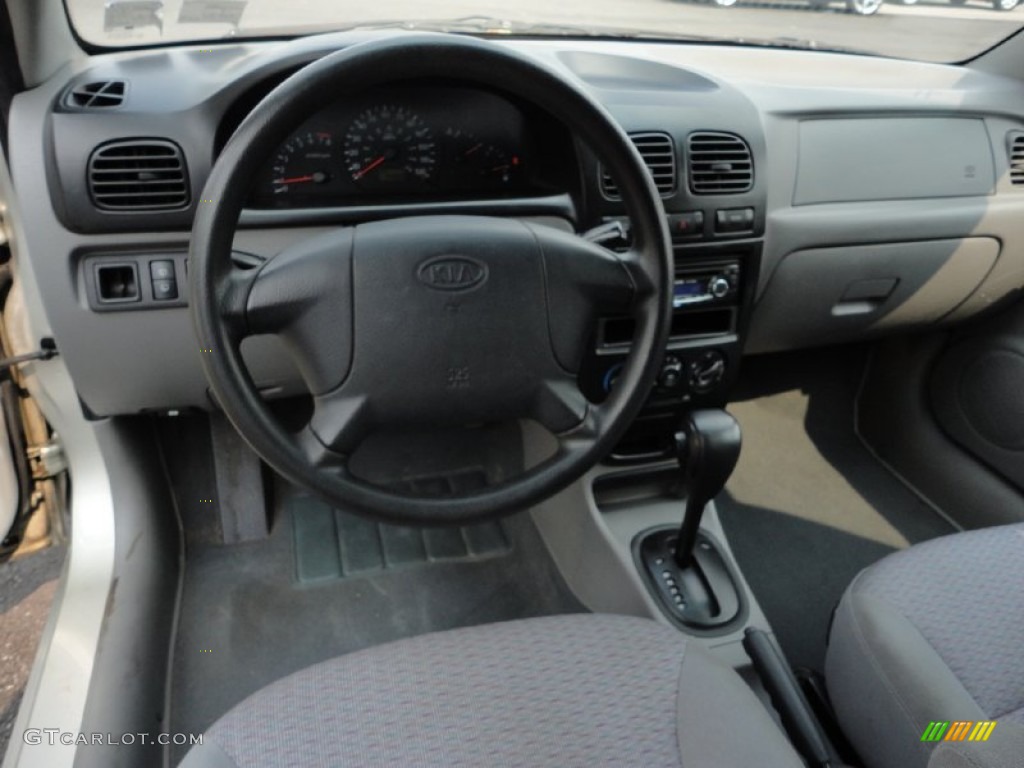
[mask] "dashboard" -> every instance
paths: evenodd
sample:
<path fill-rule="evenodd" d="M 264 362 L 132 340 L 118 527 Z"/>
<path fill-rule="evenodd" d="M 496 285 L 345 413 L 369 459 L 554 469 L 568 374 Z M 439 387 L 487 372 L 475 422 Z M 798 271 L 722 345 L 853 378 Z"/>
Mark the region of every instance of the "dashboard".
<path fill-rule="evenodd" d="M 1024 284 L 1024 85 L 968 68 L 829 53 L 630 41 L 512 39 L 500 41 L 572 80 L 598 100 L 634 141 L 660 193 L 675 254 L 677 308 L 661 378 L 651 400 L 651 413 L 725 398 L 743 355 L 828 344 L 961 322 L 1012 299 Z M 8 133 L 12 176 L 21 201 L 26 244 L 52 333 L 87 413 L 97 416 L 211 406 L 188 315 L 187 257 L 191 224 L 217 156 L 251 108 L 292 71 L 372 33 L 338 33 L 293 39 L 94 55 L 13 100 Z M 239 265 L 256 266 L 293 244 L 337 226 L 396 217 L 443 213 L 512 216 L 598 237 L 615 248 L 627 213 L 616 186 L 594 154 L 549 117 L 512 96 L 453 82 L 417 82 L 377 89 L 340 102 L 328 95 L 264 161 L 240 218 L 234 247 Z M 580 384 L 592 401 L 604 397 L 629 346 L 632 328 L 619 317 L 601 320 Z M 253 378 L 268 397 L 301 393 L 302 382 L 280 342 L 260 336 L 242 347 Z M 89 102 L 90 89 L 120 83 L 121 101 L 99 107 Z"/>
<path fill-rule="evenodd" d="M 567 137 L 541 115 L 527 112 L 499 94 L 462 87 L 421 84 L 386 88 L 360 98 L 331 105 L 304 122 L 269 159 L 249 203 L 253 209 L 314 208 L 380 202 L 450 201 L 469 198 L 482 199 L 550 194 L 565 184 L 564 158 L 572 156 Z"/>

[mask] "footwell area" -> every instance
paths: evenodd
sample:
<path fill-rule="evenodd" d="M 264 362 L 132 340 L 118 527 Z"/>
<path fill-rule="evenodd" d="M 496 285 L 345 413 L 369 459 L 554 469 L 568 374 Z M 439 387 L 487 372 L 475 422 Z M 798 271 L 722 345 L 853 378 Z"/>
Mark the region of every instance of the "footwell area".
<path fill-rule="evenodd" d="M 293 528 L 296 575 L 300 582 L 309 583 L 425 563 L 481 559 L 508 553 L 510 546 L 501 522 L 495 521 L 466 527 L 416 528 L 381 524 L 336 510 L 316 499 L 301 497 L 291 501 L 289 510 Z"/>
<path fill-rule="evenodd" d="M 242 698 L 286 674 L 335 656 L 404 637 L 463 626 L 584 610 L 560 579 L 532 522 L 524 514 L 475 528 L 425 530 L 379 526 L 333 510 L 297 492 L 285 492 L 280 499 L 271 536 L 265 541 L 226 547 L 206 547 L 188 556 L 172 675 L 171 729 L 175 732 L 201 732 Z M 173 756 L 172 765 L 184 754 L 181 750 Z"/>
<path fill-rule="evenodd" d="M 822 670 L 827 630 L 833 608 L 857 572 L 892 551 L 926 539 L 952 532 L 954 527 L 879 463 L 859 440 L 853 429 L 856 394 L 867 357 L 863 350 L 854 347 L 800 354 L 774 355 L 744 361 L 744 392 L 729 408 L 743 426 L 744 446 L 737 469 L 717 505 L 731 546 L 792 665 Z"/>

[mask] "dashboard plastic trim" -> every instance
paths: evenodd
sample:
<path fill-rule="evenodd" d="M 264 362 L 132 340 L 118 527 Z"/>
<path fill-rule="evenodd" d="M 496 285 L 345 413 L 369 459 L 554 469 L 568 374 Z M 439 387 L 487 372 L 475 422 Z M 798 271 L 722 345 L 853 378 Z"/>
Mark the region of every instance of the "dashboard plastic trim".
<path fill-rule="evenodd" d="M 558 216 L 573 221 L 577 218 L 576 206 L 571 196 L 567 193 L 540 197 L 459 201 L 437 201 L 397 204 L 345 206 L 314 208 L 268 209 L 243 209 L 239 219 L 239 226 L 246 227 L 282 226 L 301 224 L 345 224 L 414 215 L 430 215 L 456 213 L 465 214 L 481 214 L 503 216 L 535 216 L 539 215 Z"/>

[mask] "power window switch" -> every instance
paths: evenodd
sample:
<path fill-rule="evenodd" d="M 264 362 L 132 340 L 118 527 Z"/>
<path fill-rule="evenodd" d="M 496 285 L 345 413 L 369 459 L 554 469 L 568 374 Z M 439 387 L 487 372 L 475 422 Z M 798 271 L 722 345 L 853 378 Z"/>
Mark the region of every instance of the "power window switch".
<path fill-rule="evenodd" d="M 178 298 L 178 293 L 176 281 L 172 279 L 154 279 L 152 282 L 153 296 L 154 300 L 161 301 L 173 300 Z"/>

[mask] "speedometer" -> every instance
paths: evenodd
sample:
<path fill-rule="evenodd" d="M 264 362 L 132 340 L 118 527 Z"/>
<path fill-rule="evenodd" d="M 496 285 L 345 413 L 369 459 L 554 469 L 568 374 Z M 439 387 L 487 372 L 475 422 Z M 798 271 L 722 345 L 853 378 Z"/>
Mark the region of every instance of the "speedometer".
<path fill-rule="evenodd" d="M 344 162 L 352 180 L 364 186 L 388 186 L 412 181 L 429 182 L 435 174 L 437 162 L 437 147 L 430 127 L 415 113 L 403 107 L 380 105 L 366 109 L 353 120 L 345 136 L 344 151 Z"/>

